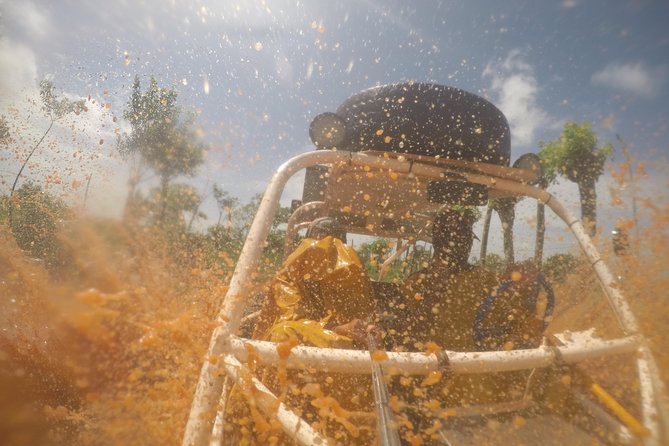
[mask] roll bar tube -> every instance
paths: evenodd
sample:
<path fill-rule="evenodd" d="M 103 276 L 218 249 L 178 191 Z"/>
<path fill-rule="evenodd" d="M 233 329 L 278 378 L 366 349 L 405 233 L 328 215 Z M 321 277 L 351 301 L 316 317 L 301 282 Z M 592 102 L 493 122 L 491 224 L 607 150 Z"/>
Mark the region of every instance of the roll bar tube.
<path fill-rule="evenodd" d="M 549 207 L 569 226 L 592 267 L 623 332 L 628 336 L 638 334 L 638 324 L 628 304 L 616 286 L 615 280 L 602 260 L 580 221 L 554 197 L 545 190 L 512 180 L 492 177 L 445 166 L 436 166 L 400 159 L 387 158 L 356 152 L 321 150 L 298 155 L 280 166 L 270 182 L 254 219 L 234 272 L 228 291 L 216 319 L 218 326 L 214 329 L 199 377 L 182 444 L 186 446 L 207 444 L 211 434 L 212 424 L 222 389 L 223 378 L 218 367 L 209 358 L 220 356 L 231 349 L 233 337 L 239 326 L 248 294 L 253 273 L 256 269 L 262 252 L 263 244 L 269 232 L 272 220 L 279 206 L 279 201 L 286 183 L 293 174 L 302 169 L 315 164 L 345 164 L 393 170 L 401 174 L 414 174 L 433 179 L 443 178 L 446 173 L 454 170 L 468 181 L 522 196 L 532 197 Z M 647 444 L 658 443 L 662 433 L 657 414 L 665 426 L 669 426 L 665 412 L 658 402 L 658 398 L 664 393 L 658 370 L 647 344 L 643 339 L 639 348 L 638 369 L 640 376 L 642 403 L 646 427 L 652 432 Z M 367 364 L 365 374 L 370 370 Z"/>
<path fill-rule="evenodd" d="M 585 360 L 637 351 L 642 341 L 639 335 L 610 340 L 595 339 L 558 347 L 545 345 L 532 349 L 501 351 L 467 352 L 444 351 L 439 354 L 429 354 L 418 352 L 387 352 L 388 359 L 382 362 L 386 370 L 409 375 L 427 375 L 432 372 L 447 368 L 449 372 L 457 374 L 474 374 L 511 371 L 536 368 L 544 368 L 559 363 L 575 363 Z M 368 374 L 373 361 L 367 351 L 357 350 L 295 346 L 286 360 L 286 367 L 290 369 L 313 368 L 327 371 L 331 373 L 356 374 Z M 259 354 L 259 364 L 271 366 L 278 364 L 280 360 L 276 343 L 233 337 L 230 342 L 228 353 L 232 354 L 242 362 L 248 359 L 247 345 Z"/>

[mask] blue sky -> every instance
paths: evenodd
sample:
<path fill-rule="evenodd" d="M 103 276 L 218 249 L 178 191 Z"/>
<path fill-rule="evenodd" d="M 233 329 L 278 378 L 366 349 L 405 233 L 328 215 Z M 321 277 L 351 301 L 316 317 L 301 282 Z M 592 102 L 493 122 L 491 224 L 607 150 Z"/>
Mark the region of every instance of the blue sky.
<path fill-rule="evenodd" d="M 64 121 L 54 133 L 54 146 L 71 146 L 92 164 L 76 167 L 67 148 L 37 158 L 31 172 L 37 177 L 55 169 L 66 175 L 82 177 L 87 171 L 104 170 L 105 183 L 93 183 L 106 208 L 117 208 L 124 198 L 125 167 L 114 155 L 114 129 L 125 130 L 121 117 L 133 77 L 155 75 L 160 84 L 177 87 L 181 105 L 198 110 L 202 137 L 210 146 L 207 162 L 193 183 L 203 190 L 215 182 L 243 199 L 263 190 L 275 166 L 291 156 L 311 149 L 307 125 L 317 113 L 332 111 L 351 94 L 375 85 L 412 79 L 452 85 L 485 96 L 504 111 L 512 126 L 512 159 L 525 152 L 536 151 L 539 141 L 556 138 L 565 119 L 592 121 L 602 140 L 614 142 L 616 133 L 625 137 L 638 159 L 663 160 L 669 151 L 669 27 L 669 1 L 421 1 L 175 1 L 1 1 L 0 47 L 0 111 L 25 138 L 0 158 L 0 173 L 5 184 L 18 165 L 16 159 L 45 126 L 34 106 L 27 105 L 40 79 L 50 78 L 64 95 L 95 100 L 86 117 L 79 116 L 74 137 Z M 204 211 L 216 218 L 214 203 L 209 198 Z"/>

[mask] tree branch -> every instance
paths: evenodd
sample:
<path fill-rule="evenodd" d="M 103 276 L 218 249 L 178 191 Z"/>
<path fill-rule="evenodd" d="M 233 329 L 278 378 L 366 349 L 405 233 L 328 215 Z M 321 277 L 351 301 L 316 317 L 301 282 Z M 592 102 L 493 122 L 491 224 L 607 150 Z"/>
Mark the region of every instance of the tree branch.
<path fill-rule="evenodd" d="M 55 121 L 52 116 L 49 126 L 44 133 L 40 139 L 32 149 L 24 161 L 19 171 L 16 176 L 11 189 L 9 199 L 8 218 L 10 229 L 12 225 L 13 203 L 13 196 L 20 177 L 26 166 L 29 161 L 36 150 L 40 145 L 50 131 Z"/>

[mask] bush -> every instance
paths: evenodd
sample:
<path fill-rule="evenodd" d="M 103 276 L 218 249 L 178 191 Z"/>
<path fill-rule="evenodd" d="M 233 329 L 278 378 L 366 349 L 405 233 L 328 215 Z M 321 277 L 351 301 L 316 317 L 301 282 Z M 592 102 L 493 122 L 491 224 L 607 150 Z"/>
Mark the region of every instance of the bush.
<path fill-rule="evenodd" d="M 2 208 L 2 220 L 7 221 L 19 247 L 32 257 L 44 261 L 49 268 L 60 266 L 64 263 L 64 248 L 59 238 L 59 232 L 65 221 L 71 218 L 71 211 L 63 201 L 43 191 L 41 187 L 30 182 L 26 182 L 16 192 L 13 197 L 10 210 L 9 197 L 3 197 Z"/>
<path fill-rule="evenodd" d="M 542 270 L 548 279 L 553 282 L 563 281 L 574 269 L 578 262 L 578 258 L 572 254 L 566 253 L 561 253 L 549 257 L 544 261 Z"/>

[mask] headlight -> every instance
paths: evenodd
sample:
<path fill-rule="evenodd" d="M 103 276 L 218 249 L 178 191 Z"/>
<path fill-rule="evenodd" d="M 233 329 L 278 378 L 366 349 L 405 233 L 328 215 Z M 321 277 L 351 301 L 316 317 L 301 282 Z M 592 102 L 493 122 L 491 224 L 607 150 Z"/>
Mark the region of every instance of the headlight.
<path fill-rule="evenodd" d="M 346 125 L 344 120 L 336 114 L 331 112 L 325 112 L 315 117 L 310 125 L 309 134 L 312 141 L 318 149 L 324 149 L 341 148 L 346 138 Z"/>

